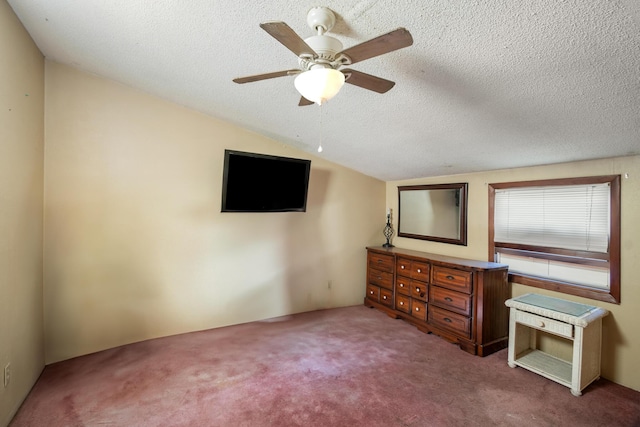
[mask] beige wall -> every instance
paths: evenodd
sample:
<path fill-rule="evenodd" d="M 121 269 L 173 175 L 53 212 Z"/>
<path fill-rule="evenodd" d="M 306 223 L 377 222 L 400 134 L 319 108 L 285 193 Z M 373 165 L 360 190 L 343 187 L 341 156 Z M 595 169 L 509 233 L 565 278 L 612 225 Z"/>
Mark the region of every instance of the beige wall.
<path fill-rule="evenodd" d="M 612 313 L 603 320 L 602 376 L 613 381 L 640 391 L 640 371 L 637 364 L 640 359 L 640 336 L 637 325 L 640 311 L 640 287 L 638 283 L 636 267 L 640 256 L 640 222 L 637 217 L 640 210 L 640 156 L 627 157 L 526 168 L 405 181 L 387 182 L 386 204 L 397 213 L 397 189 L 398 185 L 464 182 L 469 182 L 468 243 L 467 247 L 403 238 L 394 239 L 395 246 L 481 260 L 488 260 L 488 184 L 492 183 L 554 178 L 622 174 L 622 245 L 621 304 L 617 305 L 550 292 L 517 284 L 513 284 L 513 297 L 530 292 L 545 294 L 603 307 Z"/>
<path fill-rule="evenodd" d="M 0 105 L 0 426 L 6 426 L 44 367 L 42 312 L 42 225 L 44 122 L 44 62 L 43 57 L 6 2 L 2 0 L 0 4 Z M 11 380 L 7 387 L 3 387 L 3 369 L 9 362 L 11 367 Z"/>
<path fill-rule="evenodd" d="M 51 62 L 46 63 L 45 245 L 45 327 L 47 363 L 140 340 L 314 310 L 363 303 L 365 277 L 366 244 L 380 243 L 385 192 L 384 183 L 237 127 L 112 82 Z M 225 148 L 312 159 L 307 213 L 220 213 L 223 157 Z"/>
<path fill-rule="evenodd" d="M 360 304 L 364 295 L 365 245 L 381 243 L 381 219 L 385 204 L 385 184 L 228 124 L 97 77 L 45 61 L 5 1 L 0 1 L 0 96 L 3 106 L 0 113 L 0 368 L 11 362 L 12 378 L 7 389 L 0 384 L 0 427 L 7 424 L 47 363 L 135 341 L 329 307 Z M 635 325 L 640 308 L 640 287 L 636 286 L 633 265 L 639 258 L 640 223 L 635 219 L 640 208 L 640 156 L 623 158 L 386 183 L 386 205 L 397 211 L 397 186 L 418 183 L 469 182 L 469 245 L 465 247 L 398 238 L 394 239 L 396 246 L 477 259 L 487 259 L 487 183 L 545 178 L 629 173 L 622 181 L 622 304 L 595 303 L 612 311 L 604 322 L 603 376 L 639 391 L 640 336 Z M 222 154 L 225 148 L 313 159 L 308 211 L 304 213 L 258 214 L 221 214 L 220 203 Z M 514 284 L 514 296 L 530 291 L 554 294 Z M 44 262 L 44 309 L 43 304 L 43 198 L 45 202 Z M 594 301 L 566 297 L 588 304 Z"/>

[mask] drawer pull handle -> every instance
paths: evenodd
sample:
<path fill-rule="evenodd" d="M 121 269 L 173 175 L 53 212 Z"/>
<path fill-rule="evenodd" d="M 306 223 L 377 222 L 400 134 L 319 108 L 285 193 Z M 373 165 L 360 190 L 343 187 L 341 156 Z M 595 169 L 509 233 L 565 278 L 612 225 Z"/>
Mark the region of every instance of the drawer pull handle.
<path fill-rule="evenodd" d="M 420 292 L 420 288 L 418 287 L 416 287 L 416 292 Z"/>
<path fill-rule="evenodd" d="M 455 278 L 454 276 L 448 275 L 447 274 L 446 279 L 450 280 L 454 280 Z"/>
<path fill-rule="evenodd" d="M 372 296 L 374 293 L 374 291 L 371 290 L 370 293 Z"/>
<path fill-rule="evenodd" d="M 404 302 L 401 301 L 400 304 L 401 306 L 404 305 Z"/>
<path fill-rule="evenodd" d="M 378 258 L 377 263 L 381 263 L 384 261 L 380 259 L 379 260 Z"/>
<path fill-rule="evenodd" d="M 383 295 L 383 299 L 386 300 L 387 298 L 386 294 L 384 297 Z"/>
<path fill-rule="evenodd" d="M 415 310 L 417 312 L 421 311 L 420 310 L 419 307 L 416 307 Z"/>
<path fill-rule="evenodd" d="M 403 265 L 402 264 L 400 268 L 403 270 L 405 269 L 405 266 Z"/>
<path fill-rule="evenodd" d="M 418 273 L 421 273 L 421 269 L 419 267 L 417 270 Z"/>
<path fill-rule="evenodd" d="M 399 284 L 400 287 L 404 287 L 404 284 L 402 283 Z"/>
<path fill-rule="evenodd" d="M 379 280 L 382 280 L 382 277 L 381 276 L 377 276 L 378 281 Z"/>
<path fill-rule="evenodd" d="M 449 318 L 444 317 L 446 318 L 442 319 L 446 322 L 450 323 L 453 321 Z"/>
<path fill-rule="evenodd" d="M 452 302 L 453 301 L 452 298 L 448 297 L 445 297 L 444 300 L 448 302 Z"/>

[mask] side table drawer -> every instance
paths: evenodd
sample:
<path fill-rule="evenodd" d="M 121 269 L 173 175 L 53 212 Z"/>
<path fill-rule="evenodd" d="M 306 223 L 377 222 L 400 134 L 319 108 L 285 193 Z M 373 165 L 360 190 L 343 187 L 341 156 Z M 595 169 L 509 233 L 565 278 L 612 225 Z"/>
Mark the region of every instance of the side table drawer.
<path fill-rule="evenodd" d="M 530 313 L 517 310 L 515 313 L 515 318 L 516 322 L 529 326 L 536 329 L 546 331 L 566 338 L 573 339 L 573 326 L 570 324 Z"/>

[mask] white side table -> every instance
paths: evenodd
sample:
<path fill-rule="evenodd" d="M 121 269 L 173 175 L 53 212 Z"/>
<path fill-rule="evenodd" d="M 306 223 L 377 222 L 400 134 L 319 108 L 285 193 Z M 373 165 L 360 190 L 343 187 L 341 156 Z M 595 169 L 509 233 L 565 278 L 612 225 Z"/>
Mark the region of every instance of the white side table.
<path fill-rule="evenodd" d="M 508 365 L 513 368 L 520 366 L 570 388 L 573 396 L 580 396 L 584 388 L 600 377 L 602 317 L 608 315 L 608 311 L 601 308 L 536 294 L 528 294 L 505 301 L 506 305 L 511 308 L 510 315 L 508 353 Z M 573 352 L 572 362 L 568 362 L 536 348 L 536 331 L 543 331 L 559 336 L 572 342 Z"/>

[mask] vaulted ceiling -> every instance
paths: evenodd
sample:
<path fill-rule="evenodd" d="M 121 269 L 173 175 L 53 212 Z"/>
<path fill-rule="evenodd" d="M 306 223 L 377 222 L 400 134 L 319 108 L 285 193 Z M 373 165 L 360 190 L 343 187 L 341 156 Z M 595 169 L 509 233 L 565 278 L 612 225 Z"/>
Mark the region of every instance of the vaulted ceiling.
<path fill-rule="evenodd" d="M 245 2 L 233 0 L 7 0 L 46 58 L 94 73 L 238 125 L 385 181 L 640 154 L 640 3 L 636 0 L 490 0 L 479 1 L 405 0 L 290 1 L 280 0 Z M 346 84 L 335 98 L 321 106 L 298 107 L 299 97 L 291 75 L 242 85 L 231 82 L 236 77 L 297 68 L 297 57 L 258 26 L 263 21 L 285 21 L 302 39 L 316 34 L 306 23 L 307 12 L 313 6 L 327 6 L 335 12 L 338 21 L 331 32 L 346 48 L 403 26 L 414 36 L 412 46 L 354 64 L 351 68 L 397 82 L 389 92 L 381 94 Z M 321 138 L 324 152 L 315 153 Z"/>

